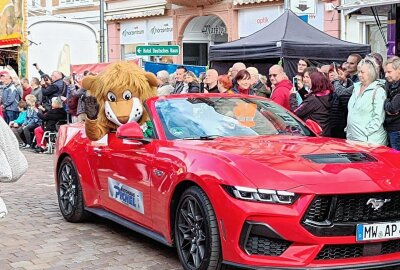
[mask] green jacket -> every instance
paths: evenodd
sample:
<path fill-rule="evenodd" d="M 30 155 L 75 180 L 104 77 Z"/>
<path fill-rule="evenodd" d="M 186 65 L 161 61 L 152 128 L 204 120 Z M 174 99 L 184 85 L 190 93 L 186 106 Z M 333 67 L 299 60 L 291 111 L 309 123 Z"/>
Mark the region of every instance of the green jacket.
<path fill-rule="evenodd" d="M 386 98 L 386 94 L 381 81 L 377 80 L 370 84 L 360 96 L 361 83 L 359 82 L 354 84 L 353 92 L 348 104 L 348 117 L 346 135 L 347 133 L 347 139 L 352 140 L 366 142 L 379 145 L 387 145 L 387 134 L 383 126 L 385 117 L 384 102 Z"/>

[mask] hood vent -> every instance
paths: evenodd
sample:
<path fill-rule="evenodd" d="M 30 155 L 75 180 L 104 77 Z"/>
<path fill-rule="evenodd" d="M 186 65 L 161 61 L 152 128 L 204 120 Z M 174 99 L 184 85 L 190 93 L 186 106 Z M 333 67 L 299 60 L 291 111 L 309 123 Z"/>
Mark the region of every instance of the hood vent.
<path fill-rule="evenodd" d="M 323 164 L 345 163 L 353 163 L 374 162 L 378 162 L 375 158 L 370 155 L 366 153 L 333 153 L 331 154 L 319 154 L 303 155 L 304 158 L 316 163 Z"/>

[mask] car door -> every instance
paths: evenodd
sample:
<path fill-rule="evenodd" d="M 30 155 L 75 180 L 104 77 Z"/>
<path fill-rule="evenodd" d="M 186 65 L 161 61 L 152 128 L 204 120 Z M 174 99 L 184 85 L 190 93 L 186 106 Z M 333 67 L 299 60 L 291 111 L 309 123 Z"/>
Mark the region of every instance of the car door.
<path fill-rule="evenodd" d="M 115 133 L 109 133 L 108 145 L 98 151 L 100 151 L 103 167 L 101 173 L 98 173 L 100 184 L 102 188 L 102 203 L 104 207 L 118 215 L 147 227 L 151 227 L 151 207 L 150 186 L 151 188 L 150 174 L 154 157 L 154 150 L 153 143 L 144 144 L 140 142 L 132 140 L 125 140 L 117 138 Z"/>

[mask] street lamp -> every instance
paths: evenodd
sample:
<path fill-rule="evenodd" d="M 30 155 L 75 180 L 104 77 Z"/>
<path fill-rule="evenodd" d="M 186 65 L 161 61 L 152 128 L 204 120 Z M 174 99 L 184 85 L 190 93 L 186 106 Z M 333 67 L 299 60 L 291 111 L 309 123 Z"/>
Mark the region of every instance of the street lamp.
<path fill-rule="evenodd" d="M 105 32 L 104 25 L 104 0 L 100 0 L 100 62 L 105 62 L 105 41 L 104 30 Z"/>

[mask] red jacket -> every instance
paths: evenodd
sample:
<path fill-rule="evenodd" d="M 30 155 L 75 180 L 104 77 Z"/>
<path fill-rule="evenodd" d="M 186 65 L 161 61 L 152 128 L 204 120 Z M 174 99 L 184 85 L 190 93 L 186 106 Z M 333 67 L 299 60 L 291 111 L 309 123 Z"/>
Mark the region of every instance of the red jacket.
<path fill-rule="evenodd" d="M 27 95 L 32 93 L 32 88 L 30 87 L 26 87 L 28 88 L 23 88 L 23 95 L 22 100 L 26 101 L 25 99 Z"/>
<path fill-rule="evenodd" d="M 293 87 L 292 82 L 289 80 L 282 80 L 282 81 L 275 85 L 275 89 L 273 91 L 271 95 L 271 100 L 287 109 L 288 110 L 290 110 L 290 92 Z"/>

